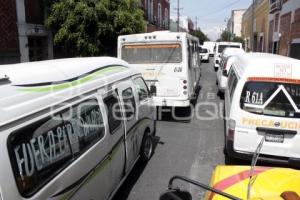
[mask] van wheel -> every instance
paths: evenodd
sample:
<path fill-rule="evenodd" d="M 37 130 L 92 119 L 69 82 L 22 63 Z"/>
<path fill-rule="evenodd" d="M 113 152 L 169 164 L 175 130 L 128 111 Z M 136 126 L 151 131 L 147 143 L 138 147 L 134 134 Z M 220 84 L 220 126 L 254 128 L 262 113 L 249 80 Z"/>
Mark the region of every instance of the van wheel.
<path fill-rule="evenodd" d="M 142 143 L 141 149 L 140 153 L 141 159 L 143 162 L 146 162 L 150 160 L 153 154 L 154 150 L 154 146 L 153 137 L 150 133 L 150 131 L 146 131 L 143 138 Z"/>

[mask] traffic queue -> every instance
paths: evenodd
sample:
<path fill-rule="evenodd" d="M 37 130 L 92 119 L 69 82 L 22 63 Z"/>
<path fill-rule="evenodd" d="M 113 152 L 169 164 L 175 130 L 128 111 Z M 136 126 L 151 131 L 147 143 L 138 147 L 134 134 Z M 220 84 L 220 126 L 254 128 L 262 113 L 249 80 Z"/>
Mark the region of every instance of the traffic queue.
<path fill-rule="evenodd" d="M 208 199 L 227 199 L 223 192 L 232 196 L 228 199 L 300 199 L 300 171 L 296 170 L 300 165 L 300 151 L 299 147 L 300 141 L 300 123 L 299 119 L 300 115 L 300 61 L 295 59 L 272 54 L 260 53 L 246 53 L 242 50 L 238 50 L 228 47 L 222 53 L 220 64 L 220 69 L 217 70 L 217 81 L 220 97 L 224 99 L 225 141 L 224 150 L 227 166 L 218 166 L 213 173 L 211 181 L 211 186 L 218 192 L 209 192 L 206 197 Z M 252 166 L 236 166 L 243 160 L 251 161 Z M 274 167 L 279 164 L 296 169 Z M 259 162 L 269 167 L 260 166 L 260 167 L 255 166 Z"/>
<path fill-rule="evenodd" d="M 154 153 L 154 138 L 156 134 L 157 107 L 165 106 L 189 108 L 196 97 L 201 75 L 201 61 L 199 40 L 187 33 L 174 33 L 164 31 L 150 33 L 122 36 L 118 40 L 118 58 L 104 57 L 63 59 L 1 66 L 0 71 L 0 131 L 0 158 L 1 162 L 0 179 L 0 199 L 111 199 L 138 161 L 148 162 Z M 300 172 L 296 170 L 267 167 L 256 167 L 257 161 L 263 160 L 272 163 L 281 163 L 294 167 L 300 167 L 300 149 L 298 148 L 300 128 L 300 61 L 276 55 L 244 52 L 240 43 L 222 43 L 215 44 L 214 67 L 218 75 L 217 83 L 225 101 L 225 151 L 227 163 L 243 160 L 251 160 L 253 165 L 244 167 L 230 166 L 218 166 L 213 174 L 210 187 L 186 178 L 177 177 L 208 190 L 207 199 L 272 199 L 281 197 L 287 200 L 300 194 Z M 169 189 L 161 198 L 189 200 L 189 194 L 181 193 L 170 184 Z M 269 181 L 281 180 L 286 180 L 279 185 L 270 186 Z M 207 50 L 202 58 L 206 60 L 211 52 Z"/>

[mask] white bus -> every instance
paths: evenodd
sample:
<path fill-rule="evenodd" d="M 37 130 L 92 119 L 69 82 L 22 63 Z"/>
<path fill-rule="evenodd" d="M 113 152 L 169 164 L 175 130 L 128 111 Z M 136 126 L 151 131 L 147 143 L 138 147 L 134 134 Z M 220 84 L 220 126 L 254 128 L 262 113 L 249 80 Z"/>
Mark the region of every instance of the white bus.
<path fill-rule="evenodd" d="M 190 102 L 195 96 L 196 91 L 199 86 L 200 75 L 201 73 L 200 69 L 199 46 L 199 42 L 197 38 L 186 33 L 178 33 L 166 31 L 140 34 L 119 36 L 118 41 L 118 57 L 126 61 L 141 72 L 148 85 L 153 96 L 154 100 L 156 106 L 185 107 L 190 106 Z"/>
<path fill-rule="evenodd" d="M 300 166 L 300 82 L 300 61 L 286 57 L 271 54 L 259 53 L 238 54 L 232 64 L 228 77 L 228 86 L 225 91 L 226 138 L 226 150 L 228 158 L 235 158 L 251 160 L 256 149 L 260 141 L 264 138 L 265 142 L 260 152 L 261 154 L 260 159 L 269 162 L 276 162 L 290 164 L 297 167 Z"/>
<path fill-rule="evenodd" d="M 133 69 L 125 62 L 115 58 L 104 57 L 100 58 L 79 58 L 6 65 L 0 67 L 0 158 L 1 162 L 0 179 L 0 199 L 6 200 L 31 199 L 107 199 L 113 196 L 114 192 L 129 173 L 139 157 L 146 161 L 150 159 L 153 152 L 153 136 L 155 132 L 155 107 L 151 107 L 151 97 L 147 87 L 140 73 Z"/>

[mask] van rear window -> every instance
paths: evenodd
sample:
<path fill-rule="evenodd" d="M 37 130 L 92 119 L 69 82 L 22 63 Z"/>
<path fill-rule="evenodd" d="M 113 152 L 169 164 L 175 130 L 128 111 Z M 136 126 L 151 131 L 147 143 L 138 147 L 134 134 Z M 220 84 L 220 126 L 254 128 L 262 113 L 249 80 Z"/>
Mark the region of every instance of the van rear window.
<path fill-rule="evenodd" d="M 277 83 L 267 82 L 262 82 L 250 81 L 245 84 L 241 97 L 241 108 L 246 111 L 257 114 L 280 117 L 300 118 L 300 85 L 298 84 Z"/>
<path fill-rule="evenodd" d="M 26 197 L 30 197 L 54 177 L 62 170 L 98 141 L 104 136 L 104 128 L 101 111 L 97 101 L 95 100 L 89 100 L 72 107 L 60 113 L 34 123 L 14 132 L 9 139 L 8 146 L 10 153 L 12 165 L 18 187 L 21 194 Z"/>

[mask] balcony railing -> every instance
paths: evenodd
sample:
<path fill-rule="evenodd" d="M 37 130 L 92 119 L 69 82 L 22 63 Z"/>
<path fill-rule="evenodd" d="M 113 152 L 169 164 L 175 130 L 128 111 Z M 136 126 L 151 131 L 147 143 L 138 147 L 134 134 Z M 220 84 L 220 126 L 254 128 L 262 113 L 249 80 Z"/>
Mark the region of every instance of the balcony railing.
<path fill-rule="evenodd" d="M 277 11 L 281 10 L 282 5 L 281 0 L 270 0 L 270 12 L 271 14 Z"/>

